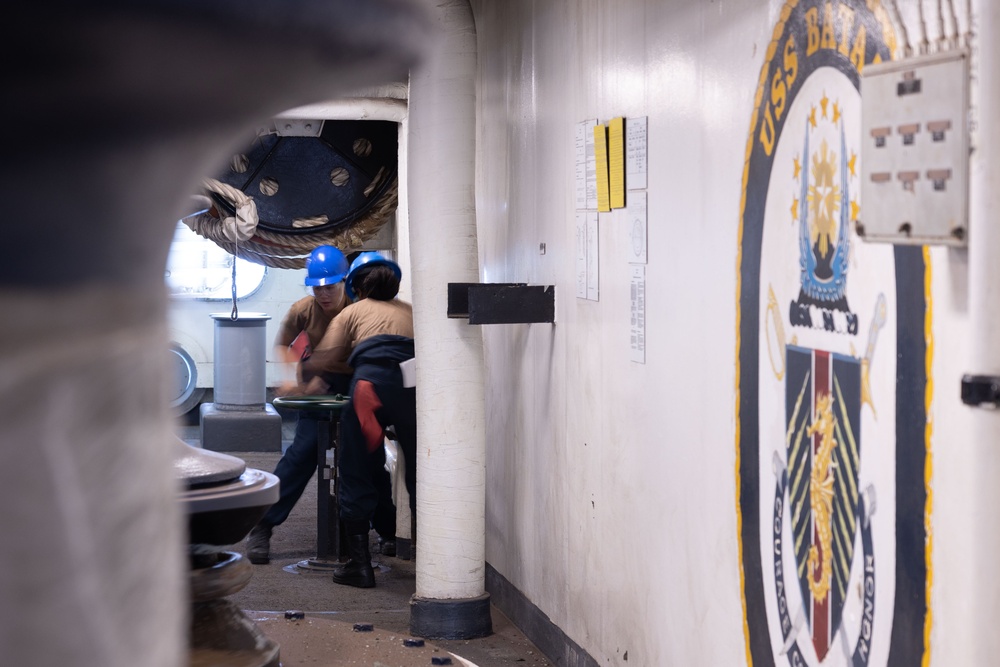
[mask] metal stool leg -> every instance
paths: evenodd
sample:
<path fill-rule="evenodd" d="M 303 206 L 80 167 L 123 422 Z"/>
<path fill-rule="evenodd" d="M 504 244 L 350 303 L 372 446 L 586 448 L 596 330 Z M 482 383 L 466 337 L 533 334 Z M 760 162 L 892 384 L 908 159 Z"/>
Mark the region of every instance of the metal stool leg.
<path fill-rule="evenodd" d="M 328 574 L 347 553 L 344 532 L 339 519 L 338 446 L 340 435 L 340 414 L 348 399 L 341 394 L 325 396 L 310 396 L 276 397 L 272 403 L 277 407 L 305 410 L 325 411 L 325 416 L 317 425 L 317 462 L 318 466 L 317 485 L 317 553 L 315 557 L 301 561 L 292 567 L 296 572 L 312 574 Z"/>
<path fill-rule="evenodd" d="M 339 490 L 337 461 L 339 457 L 339 410 L 331 413 L 327 418 L 319 420 L 317 431 L 317 552 L 315 557 L 296 563 L 295 568 L 300 572 L 305 573 L 326 574 L 345 557 L 347 552 L 344 532 L 340 525 L 338 496 Z"/>

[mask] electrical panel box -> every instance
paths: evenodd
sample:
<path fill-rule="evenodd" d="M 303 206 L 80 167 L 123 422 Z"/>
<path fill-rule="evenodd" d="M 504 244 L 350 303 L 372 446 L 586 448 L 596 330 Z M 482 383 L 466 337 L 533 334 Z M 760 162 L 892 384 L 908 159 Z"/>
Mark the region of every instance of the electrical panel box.
<path fill-rule="evenodd" d="M 968 51 L 956 50 L 898 61 L 866 65 L 861 80 L 862 133 L 861 150 L 861 212 L 856 231 L 863 240 L 903 244 L 965 245 L 968 226 L 968 194 L 969 148 L 968 120 L 969 94 Z"/>

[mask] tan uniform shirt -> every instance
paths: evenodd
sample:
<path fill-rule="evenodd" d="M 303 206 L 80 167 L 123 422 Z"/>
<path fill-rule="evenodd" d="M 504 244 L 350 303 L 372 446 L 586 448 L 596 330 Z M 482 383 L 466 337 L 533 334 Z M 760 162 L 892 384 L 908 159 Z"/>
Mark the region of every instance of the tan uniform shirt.
<path fill-rule="evenodd" d="M 320 343 L 316 347 L 316 352 L 321 352 L 322 364 L 346 362 L 351 352 L 358 343 L 373 336 L 389 334 L 414 338 L 412 308 L 409 303 L 396 299 L 385 301 L 368 298 L 347 306 L 330 324 Z"/>

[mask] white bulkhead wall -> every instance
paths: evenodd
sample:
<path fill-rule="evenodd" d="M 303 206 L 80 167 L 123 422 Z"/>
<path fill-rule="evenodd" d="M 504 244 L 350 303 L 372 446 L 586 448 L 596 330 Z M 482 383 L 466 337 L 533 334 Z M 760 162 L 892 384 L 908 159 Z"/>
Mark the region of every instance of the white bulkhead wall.
<path fill-rule="evenodd" d="M 483 327 L 487 378 L 487 561 L 600 664 L 636 664 L 746 665 L 737 520 L 735 423 L 737 258 L 741 187 L 754 98 L 766 50 L 784 3 L 773 1 L 492 2 L 472 0 L 479 48 L 476 193 L 482 281 L 557 285 L 556 325 L 506 325 Z M 930 256 L 932 422 L 930 664 L 982 664 L 994 641 L 976 612 L 993 610 L 997 580 L 985 554 L 976 555 L 985 529 L 974 510 L 984 497 L 983 471 L 996 471 L 996 443 L 973 442 L 973 410 L 959 401 L 959 379 L 976 366 L 966 351 L 970 337 L 968 251 L 933 247 Z M 629 281 L 624 209 L 600 215 L 600 301 L 575 298 L 574 129 L 581 120 L 648 116 L 648 244 L 645 365 L 629 361 Z"/>
<path fill-rule="evenodd" d="M 488 385 L 487 508 L 487 560 L 601 664 L 644 664 L 736 665 L 745 659 L 736 537 L 733 413 L 735 326 L 735 250 L 744 151 L 761 56 L 769 38 L 775 13 L 759 3 L 741 3 L 725 10 L 707 2 L 474 3 L 480 49 L 479 128 L 477 193 L 483 281 L 557 285 L 556 325 L 516 325 L 484 328 Z M 649 225 L 646 365 L 629 362 L 629 286 L 624 211 L 600 215 L 600 302 L 575 299 L 574 180 L 574 129 L 578 121 L 648 115 L 648 189 Z"/>

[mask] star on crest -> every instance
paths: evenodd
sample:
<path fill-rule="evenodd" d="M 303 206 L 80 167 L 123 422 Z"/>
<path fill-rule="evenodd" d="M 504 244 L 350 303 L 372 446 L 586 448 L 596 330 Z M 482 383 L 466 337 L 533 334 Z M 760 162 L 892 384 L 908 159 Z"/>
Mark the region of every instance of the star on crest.
<path fill-rule="evenodd" d="M 822 99 L 821 97 L 820 103 L 822 111 L 821 114 L 822 118 L 827 118 L 827 107 L 829 103 L 829 99 L 827 95 L 826 95 L 825 90 Z"/>
<path fill-rule="evenodd" d="M 797 156 L 793 158 L 794 167 L 793 172 L 793 179 L 798 179 L 801 171 L 801 165 Z"/>
<path fill-rule="evenodd" d="M 852 151 L 851 156 L 848 162 L 848 168 L 852 177 L 856 177 L 856 168 L 857 154 Z"/>
<path fill-rule="evenodd" d="M 809 117 L 809 122 L 812 127 L 815 128 L 817 127 L 816 112 L 816 107 L 812 105 Z"/>
<path fill-rule="evenodd" d="M 833 122 L 836 124 L 839 120 L 841 113 L 838 103 L 834 103 L 833 110 Z"/>

